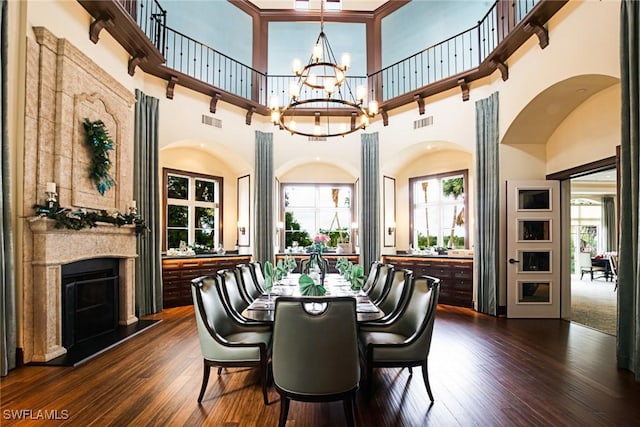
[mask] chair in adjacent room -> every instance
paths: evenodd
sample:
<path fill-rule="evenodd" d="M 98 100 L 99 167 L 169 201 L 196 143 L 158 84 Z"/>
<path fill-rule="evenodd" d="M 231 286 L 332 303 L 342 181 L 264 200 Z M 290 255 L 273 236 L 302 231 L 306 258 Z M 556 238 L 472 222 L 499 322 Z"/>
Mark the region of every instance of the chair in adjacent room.
<path fill-rule="evenodd" d="M 579 255 L 578 261 L 580 268 L 580 272 L 581 274 L 580 279 L 582 280 L 584 274 L 588 273 L 591 280 L 598 277 L 597 274 L 601 277 L 606 277 L 607 273 L 607 270 L 605 266 L 594 266 L 590 252 L 580 252 Z"/>
<path fill-rule="evenodd" d="M 612 276 L 612 280 L 615 280 L 615 284 L 614 291 L 616 291 L 618 286 L 618 279 L 617 275 L 618 267 L 618 257 L 617 253 L 615 254 L 611 254 L 608 259 L 610 267 L 610 275 Z"/>
<path fill-rule="evenodd" d="M 311 297 L 304 298 L 280 297 L 276 301 L 273 336 L 272 368 L 274 385 L 281 397 L 281 404 L 279 426 L 285 426 L 291 400 L 309 402 L 342 400 L 348 424 L 354 426 L 353 403 L 360 377 L 360 370 L 358 353 L 355 298 L 349 297 L 328 297 L 321 300 Z M 310 307 L 318 309 L 311 312 Z"/>
<path fill-rule="evenodd" d="M 264 403 L 268 404 L 267 390 L 268 376 L 268 366 L 271 338 L 271 332 L 264 328 L 256 328 L 240 325 L 229 318 L 222 301 L 219 283 L 220 278 L 213 276 L 198 277 L 192 280 L 192 295 L 194 303 L 196 321 L 204 363 L 203 379 L 198 399 L 199 404 L 203 399 L 209 379 L 211 367 L 218 367 L 219 376 L 223 367 L 259 367 L 261 384 Z"/>
<path fill-rule="evenodd" d="M 368 325 L 360 328 L 359 336 L 360 348 L 366 371 L 367 388 L 371 389 L 373 369 L 379 367 L 409 367 L 411 375 L 413 366 L 421 366 L 425 385 L 430 401 L 434 401 L 428 377 L 428 361 L 439 293 L 440 280 L 429 276 L 423 276 L 413 279 L 412 289 L 408 303 L 394 321 L 387 325 Z"/>

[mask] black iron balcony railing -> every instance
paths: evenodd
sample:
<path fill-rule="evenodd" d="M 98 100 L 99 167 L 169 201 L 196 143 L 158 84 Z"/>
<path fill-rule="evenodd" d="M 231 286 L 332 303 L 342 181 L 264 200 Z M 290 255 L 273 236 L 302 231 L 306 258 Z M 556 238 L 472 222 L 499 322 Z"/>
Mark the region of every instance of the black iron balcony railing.
<path fill-rule="evenodd" d="M 383 102 L 460 73 L 477 67 L 481 61 L 478 48 L 478 32 L 469 30 L 430 47 L 410 57 L 397 62 L 369 76 L 371 94 Z"/>
<path fill-rule="evenodd" d="M 514 29 L 541 3 L 549 6 L 538 16 L 546 22 L 564 3 L 553 5 L 551 0 L 514 0 L 509 2 L 497 0 L 476 26 L 471 28 L 367 76 L 349 76 L 348 81 L 334 97 L 349 98 L 347 91 L 362 85 L 368 88 L 370 99 L 376 99 L 381 102 L 381 107 L 393 108 L 404 103 L 417 93 L 425 96 L 455 86 L 457 81 L 484 77 L 494 71 L 498 54 L 504 56 L 497 61 L 506 61 L 502 50 L 513 53 L 516 43 L 521 43 L 526 39 L 520 27 L 518 42 L 506 42 Z M 298 77 L 283 75 L 268 75 L 244 64 L 198 41 L 167 26 L 167 13 L 156 0 L 116 0 L 124 9 L 164 58 L 164 75 L 174 70 L 183 81 L 187 78 L 198 80 L 191 87 L 215 88 L 248 101 L 265 112 L 273 95 L 277 97 L 279 106 L 289 102 L 289 85 Z M 300 94 L 301 99 L 317 96 L 311 88 L 307 93 Z M 511 44 L 510 49 L 500 49 L 506 44 Z M 424 90 L 430 87 L 437 88 L 432 90 Z"/>
<path fill-rule="evenodd" d="M 167 13 L 158 2 L 157 0 L 117 0 L 154 45 L 155 45 L 159 52 L 164 52 L 165 41 L 166 37 L 166 25 Z"/>
<path fill-rule="evenodd" d="M 383 102 L 387 101 L 477 68 L 494 52 L 499 44 L 504 38 L 527 14 L 541 0 L 517 0 L 510 3 L 511 9 L 499 8 L 501 2 L 496 2 L 479 22 L 473 27 L 425 49 L 411 56 L 386 67 L 379 71 L 369 75 L 369 86 L 371 94 Z"/>
<path fill-rule="evenodd" d="M 204 44 L 169 27 L 165 26 L 164 30 L 166 43 L 162 52 L 165 58 L 167 67 L 235 95 L 266 105 L 267 101 L 266 88 L 266 75 L 227 56 Z"/>

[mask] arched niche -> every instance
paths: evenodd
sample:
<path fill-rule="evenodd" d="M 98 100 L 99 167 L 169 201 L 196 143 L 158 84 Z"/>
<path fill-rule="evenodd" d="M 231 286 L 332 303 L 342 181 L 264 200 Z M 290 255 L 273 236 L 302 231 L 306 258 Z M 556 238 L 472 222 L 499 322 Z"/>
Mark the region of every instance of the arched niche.
<path fill-rule="evenodd" d="M 468 178 L 466 198 L 468 202 L 468 217 L 470 234 L 469 238 L 470 248 L 473 244 L 473 229 L 475 222 L 473 214 L 475 208 L 474 197 L 475 190 L 474 177 L 474 159 L 473 154 L 465 150 L 461 149 L 459 145 L 453 143 L 439 141 L 441 142 L 428 142 L 417 144 L 408 148 L 411 156 L 407 158 L 406 153 L 399 153 L 400 157 L 406 160 L 403 164 L 393 160 L 388 162 L 386 168 L 381 167 L 382 175 L 394 177 L 396 187 L 396 249 L 408 249 L 410 237 L 409 232 L 410 214 L 411 210 L 409 192 L 409 179 L 413 177 L 438 174 L 462 170 L 468 170 Z"/>
<path fill-rule="evenodd" d="M 237 183 L 239 177 L 253 172 L 246 161 L 223 147 L 218 147 L 214 144 L 201 141 L 179 141 L 168 145 L 161 149 L 159 155 L 159 169 L 161 183 L 164 178 L 163 170 L 165 168 L 206 175 L 214 176 L 223 178 L 222 211 L 223 246 L 228 249 L 233 248 L 237 239 L 238 203 L 238 194 Z M 160 217 L 163 224 L 164 211 Z"/>

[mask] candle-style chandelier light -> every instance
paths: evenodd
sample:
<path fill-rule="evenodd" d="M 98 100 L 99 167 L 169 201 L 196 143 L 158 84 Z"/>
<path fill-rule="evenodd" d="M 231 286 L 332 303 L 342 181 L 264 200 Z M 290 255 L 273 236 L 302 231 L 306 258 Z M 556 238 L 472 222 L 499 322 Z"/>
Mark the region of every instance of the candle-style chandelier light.
<path fill-rule="evenodd" d="M 276 94 L 270 100 L 271 118 L 274 124 L 291 133 L 311 137 L 326 137 L 343 136 L 365 128 L 378 112 L 378 103 L 374 100 L 370 100 L 366 109 L 364 105 L 367 95 L 367 88 L 359 85 L 354 94 L 346 76 L 346 72 L 350 65 L 350 55 L 346 53 L 341 56 L 341 65 L 338 65 L 324 30 L 324 0 L 321 4 L 320 32 L 307 65 L 303 67 L 300 60 L 293 60 L 293 70 L 297 79 L 291 82 L 289 89 L 290 103 L 282 108 L 278 104 L 278 98 Z M 305 125 L 307 121 L 303 117 L 313 117 L 312 126 Z"/>

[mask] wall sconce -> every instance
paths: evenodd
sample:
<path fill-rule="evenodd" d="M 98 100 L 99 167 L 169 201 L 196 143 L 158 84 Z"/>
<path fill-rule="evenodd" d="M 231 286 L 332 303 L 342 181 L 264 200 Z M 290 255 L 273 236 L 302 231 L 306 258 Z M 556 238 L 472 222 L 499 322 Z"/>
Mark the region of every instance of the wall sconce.
<path fill-rule="evenodd" d="M 239 231 L 241 235 L 245 235 L 246 233 L 246 227 L 240 222 L 238 222 L 237 226 Z"/>
<path fill-rule="evenodd" d="M 391 235 L 395 232 L 396 226 L 395 222 L 393 222 L 388 225 L 388 234 Z"/>

